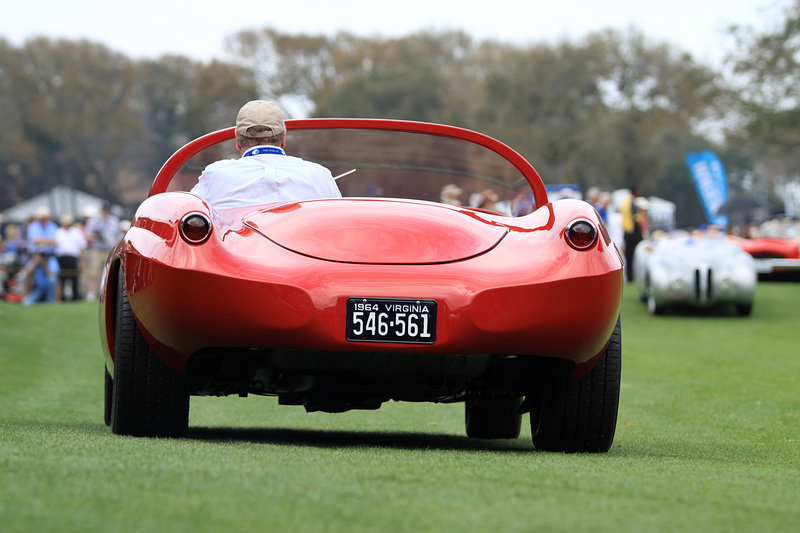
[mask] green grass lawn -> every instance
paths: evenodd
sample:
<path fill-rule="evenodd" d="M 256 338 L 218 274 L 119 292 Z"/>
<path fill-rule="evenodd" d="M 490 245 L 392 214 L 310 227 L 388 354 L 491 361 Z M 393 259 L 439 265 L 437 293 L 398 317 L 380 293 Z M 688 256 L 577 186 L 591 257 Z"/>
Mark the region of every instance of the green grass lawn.
<path fill-rule="evenodd" d="M 550 454 L 533 451 L 526 419 L 519 440 L 483 441 L 465 438 L 462 405 L 389 403 L 377 411 L 307 415 L 302 408 L 279 406 L 274 398 L 193 398 L 189 438 L 176 440 L 126 438 L 112 435 L 102 421 L 103 377 L 95 304 L 76 304 L 30 307 L 0 303 L 0 531 L 94 531 L 489 532 L 800 531 L 800 284 L 761 283 L 752 317 L 702 315 L 650 317 L 629 286 L 623 300 L 623 387 L 617 435 L 610 453 L 597 455 Z"/>

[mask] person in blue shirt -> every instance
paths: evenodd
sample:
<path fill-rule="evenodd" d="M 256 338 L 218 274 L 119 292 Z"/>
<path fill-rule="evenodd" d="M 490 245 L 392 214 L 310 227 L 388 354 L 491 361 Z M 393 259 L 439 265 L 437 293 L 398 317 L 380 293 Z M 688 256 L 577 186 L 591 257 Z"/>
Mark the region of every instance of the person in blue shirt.
<path fill-rule="evenodd" d="M 36 303 L 54 303 L 56 294 L 57 281 L 59 270 L 57 259 L 53 255 L 49 255 L 45 253 L 34 253 L 31 259 L 25 267 L 26 280 L 28 288 L 26 293 L 22 300 L 22 304 L 27 306 Z"/>
<path fill-rule="evenodd" d="M 40 207 L 35 213 L 36 219 L 27 226 L 27 240 L 32 250 L 32 256 L 24 268 L 27 290 L 22 302 L 24 306 L 39 302 L 50 303 L 55 302 L 57 280 L 60 270 L 57 259 L 54 255 L 56 243 L 56 234 L 58 227 L 51 219 L 51 212 L 45 207 Z"/>

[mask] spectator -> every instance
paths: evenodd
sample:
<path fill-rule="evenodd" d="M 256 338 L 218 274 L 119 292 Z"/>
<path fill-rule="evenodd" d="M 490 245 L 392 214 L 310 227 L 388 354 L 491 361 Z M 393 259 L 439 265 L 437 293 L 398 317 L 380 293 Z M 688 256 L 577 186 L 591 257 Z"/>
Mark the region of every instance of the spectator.
<path fill-rule="evenodd" d="M 612 199 L 612 195 L 607 192 L 601 192 L 598 197 L 597 203 L 594 205 L 597 210 L 603 221 L 607 224 L 609 223 L 609 219 L 608 215 Z"/>
<path fill-rule="evenodd" d="M 56 231 L 56 242 L 55 253 L 60 267 L 59 286 L 59 291 L 62 301 L 77 301 L 82 299 L 79 281 L 84 259 L 84 252 L 88 245 L 86 238 L 82 229 L 76 225 L 73 217 L 67 214 L 60 218 L 61 227 Z"/>
<path fill-rule="evenodd" d="M 517 217 L 528 215 L 534 211 L 534 198 L 533 193 L 527 183 L 519 189 L 516 195 L 512 200 L 510 207 L 512 216 Z"/>
<path fill-rule="evenodd" d="M 86 272 L 87 280 L 86 299 L 93 302 L 98 296 L 99 281 L 105 261 L 109 253 L 122 236 L 119 219 L 111 213 L 111 204 L 105 203 L 99 216 L 89 217 L 86 223 L 85 232 L 88 244 L 88 252 L 86 256 Z"/>
<path fill-rule="evenodd" d="M 36 210 L 34 218 L 28 225 L 26 230 L 28 243 L 33 253 L 40 253 L 53 254 L 56 245 L 56 241 L 55 237 L 58 227 L 51 219 L 51 211 L 46 207 L 41 207 Z"/>
<path fill-rule="evenodd" d="M 54 303 L 56 294 L 57 278 L 59 271 L 58 263 L 56 259 L 53 255 L 43 252 L 36 252 L 23 270 L 26 282 L 26 289 L 25 294 L 22 300 L 22 304 L 26 306 L 36 303 Z"/>
<path fill-rule="evenodd" d="M 600 188 L 595 186 L 591 186 L 587 192 L 586 201 L 596 208 L 599 203 L 602 192 Z"/>
<path fill-rule="evenodd" d="M 0 294 L 3 294 L 6 300 L 11 301 L 19 301 L 20 296 L 16 282 L 16 275 L 24 264 L 24 255 L 25 241 L 21 238 L 18 226 L 12 224 L 5 226 L 5 239 L 0 246 Z"/>
<path fill-rule="evenodd" d="M 641 228 L 642 238 L 646 239 L 649 238 L 650 233 L 649 224 L 649 209 L 650 205 L 648 199 L 644 197 L 639 197 L 635 199 L 635 205 L 637 209 L 637 220 Z"/>
<path fill-rule="evenodd" d="M 0 258 L 2 258 L 5 253 L 8 246 L 6 242 L 6 226 L 3 222 L 3 215 L 0 215 Z M 0 264 L 2 264 L 4 260 L 0 259 Z"/>
<path fill-rule="evenodd" d="M 329 170 L 316 163 L 286 155 L 284 150 L 286 143 L 286 129 L 282 112 L 275 103 L 260 100 L 248 102 L 240 110 L 236 119 L 236 146 L 240 153 L 241 158 L 218 161 L 206 167 L 191 192 L 201 197 L 216 208 L 224 208 L 254 205 L 283 201 L 293 201 L 320 198 L 340 198 L 341 194 Z"/>
<path fill-rule="evenodd" d="M 460 198 L 461 193 L 462 194 L 463 190 L 456 185 L 451 183 L 444 186 L 440 193 L 440 201 L 445 204 L 458 206 L 462 205 Z"/>
<path fill-rule="evenodd" d="M 8 290 L 9 269 L 11 269 L 16 257 L 16 254 L 12 244 L 10 246 L 6 239 L 7 229 L 3 222 L 2 215 L 0 215 L 0 298 L 4 298 Z"/>
<path fill-rule="evenodd" d="M 633 257 L 636 245 L 643 239 L 642 228 L 638 208 L 635 201 L 641 194 L 641 190 L 637 185 L 633 185 L 630 189 L 631 193 L 624 199 L 620 205 L 619 211 L 622 216 L 622 223 L 625 234 L 624 238 L 625 250 L 624 250 L 626 270 L 626 278 L 628 282 L 633 281 Z"/>
<path fill-rule="evenodd" d="M 495 191 L 491 189 L 484 189 L 477 193 L 473 193 L 469 198 L 470 206 L 481 209 L 503 213 L 502 206 L 498 205 L 499 197 Z"/>

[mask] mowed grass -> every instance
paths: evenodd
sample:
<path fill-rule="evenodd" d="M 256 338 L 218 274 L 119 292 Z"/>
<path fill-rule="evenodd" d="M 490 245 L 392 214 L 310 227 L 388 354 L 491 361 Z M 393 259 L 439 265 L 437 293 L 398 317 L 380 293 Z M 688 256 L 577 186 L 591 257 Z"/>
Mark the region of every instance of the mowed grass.
<path fill-rule="evenodd" d="M 761 283 L 752 317 L 705 315 L 650 317 L 629 286 L 623 300 L 623 390 L 616 440 L 609 454 L 569 455 L 534 451 L 526 415 L 520 440 L 482 441 L 465 438 L 462 405 L 389 403 L 377 411 L 338 414 L 306 413 L 302 408 L 279 406 L 274 398 L 193 398 L 189 438 L 174 440 L 129 438 L 112 435 L 102 421 L 103 377 L 95 304 L 29 307 L 0 303 L 0 531 L 291 531 L 295 532 L 590 531 L 594 532 L 689 531 L 799 531 L 800 524 L 800 284 Z"/>

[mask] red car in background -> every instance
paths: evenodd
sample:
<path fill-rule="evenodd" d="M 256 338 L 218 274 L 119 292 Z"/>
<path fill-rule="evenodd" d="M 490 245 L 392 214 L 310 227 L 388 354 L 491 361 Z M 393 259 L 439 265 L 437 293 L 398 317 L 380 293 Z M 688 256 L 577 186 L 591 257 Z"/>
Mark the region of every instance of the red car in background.
<path fill-rule="evenodd" d="M 759 278 L 766 279 L 791 276 L 800 277 L 800 240 L 787 237 L 769 236 L 746 239 L 741 237 L 731 236 L 730 240 L 738 245 L 754 258 Z"/>
<path fill-rule="evenodd" d="M 620 388 L 622 260 L 596 211 L 587 203 L 571 199 L 549 202 L 542 180 L 531 165 L 508 146 L 477 132 L 437 124 L 369 119 L 306 119 L 287 121 L 287 153 L 322 163 L 336 175 L 356 170 L 338 181 L 344 198 L 282 203 L 218 210 L 188 192 L 204 165 L 232 152 L 233 128 L 211 133 L 184 146 L 165 163 L 126 235 L 110 254 L 104 270 L 99 320 L 106 367 L 106 422 L 116 434 L 143 436 L 181 436 L 187 433 L 190 396 L 202 395 L 277 396 L 280 404 L 305 406 L 308 411 L 340 412 L 352 409 L 376 409 L 387 401 L 465 403 L 466 435 L 478 438 L 517 438 L 523 413 L 528 413 L 536 449 L 571 452 L 607 452 L 614 437 Z M 442 189 L 455 184 L 465 195 L 490 188 L 507 201 L 530 199 L 533 211 L 519 218 L 477 208 L 439 203 Z"/>

